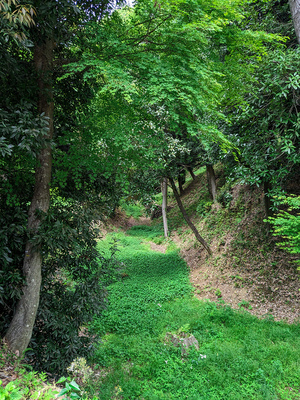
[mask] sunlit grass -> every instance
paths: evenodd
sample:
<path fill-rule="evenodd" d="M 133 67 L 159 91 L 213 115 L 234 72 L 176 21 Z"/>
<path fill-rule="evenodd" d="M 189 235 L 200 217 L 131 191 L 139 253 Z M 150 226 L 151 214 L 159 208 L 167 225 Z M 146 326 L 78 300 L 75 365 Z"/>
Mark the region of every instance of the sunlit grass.
<path fill-rule="evenodd" d="M 100 400 L 117 399 L 147 400 L 162 399 L 218 400 L 239 399 L 271 400 L 280 399 L 293 400 L 300 399 L 300 325 L 275 322 L 271 319 L 260 320 L 245 311 L 237 312 L 221 303 L 201 302 L 193 297 L 186 264 L 179 256 L 177 251 L 171 248 L 165 254 L 151 251 L 144 239 L 158 233 L 148 227 L 140 227 L 125 234 L 121 233 L 116 234 L 119 245 L 119 258 L 126 266 L 124 273 L 125 278 L 108 288 L 110 304 L 101 319 L 95 320 L 93 328 L 102 335 L 102 342 L 97 349 L 93 360 L 106 376 L 90 387 L 91 392 L 98 393 Z M 199 351 L 193 348 L 184 357 L 181 353 L 181 349 L 167 343 L 165 337 L 167 332 L 177 333 L 182 330 L 194 335 L 199 343 Z M 105 247 L 113 237 L 109 236 L 98 246 Z"/>

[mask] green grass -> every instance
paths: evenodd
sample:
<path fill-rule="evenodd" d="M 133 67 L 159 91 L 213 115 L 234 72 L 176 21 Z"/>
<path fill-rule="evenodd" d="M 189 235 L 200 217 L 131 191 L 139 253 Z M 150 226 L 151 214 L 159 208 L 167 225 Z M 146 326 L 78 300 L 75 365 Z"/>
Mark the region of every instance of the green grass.
<path fill-rule="evenodd" d="M 131 217 L 131 216 L 136 219 L 138 219 L 144 215 L 145 215 L 145 207 L 139 203 L 137 201 L 136 203 L 128 202 L 123 201 L 120 206 L 127 216 L 127 217 Z"/>
<path fill-rule="evenodd" d="M 260 320 L 244 310 L 237 312 L 221 303 L 201 302 L 193 297 L 186 264 L 172 247 L 164 254 L 152 251 L 144 238 L 157 237 L 157 232 L 149 227 L 135 227 L 126 235 L 122 233 L 114 234 L 119 242 L 118 258 L 125 264 L 126 278 L 108 287 L 110 304 L 101 319 L 94 321 L 93 327 L 102 337 L 102 341 L 99 345 L 92 361 L 97 364 L 102 376 L 98 383 L 91 384 L 89 388 L 92 395 L 96 394 L 101 400 L 120 399 L 143 400 L 183 399 L 196 400 L 269 400 L 300 400 L 300 325 L 275 322 L 271 319 Z M 177 333 L 184 330 L 197 338 L 200 347 L 199 351 L 193 348 L 183 357 L 180 348 L 170 345 L 165 338 L 167 332 Z M 99 243 L 99 248 L 106 248 L 112 239 L 109 235 L 105 240 Z"/>
<path fill-rule="evenodd" d="M 160 224 L 158 224 L 154 226 L 147 226 L 141 225 L 133 226 L 130 230 L 129 234 L 131 236 L 150 241 L 160 240 L 163 239 L 163 235 L 164 231 L 163 230 L 163 226 Z"/>

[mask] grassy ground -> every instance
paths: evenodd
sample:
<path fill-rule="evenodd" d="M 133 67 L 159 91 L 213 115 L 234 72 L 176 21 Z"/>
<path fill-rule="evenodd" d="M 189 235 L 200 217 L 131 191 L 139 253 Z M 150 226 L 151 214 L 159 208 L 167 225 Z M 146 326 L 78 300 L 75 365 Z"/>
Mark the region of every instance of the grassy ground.
<path fill-rule="evenodd" d="M 135 226 L 125 232 L 111 233 L 99 242 L 99 250 L 110 253 L 110 243 L 117 239 L 119 248 L 118 257 L 123 264 L 122 279 L 108 287 L 109 306 L 99 320 L 94 320 L 92 328 L 102 339 L 89 363 L 94 365 L 93 372 L 81 362 L 78 372 L 80 386 L 85 388 L 86 394 L 80 399 L 107 400 L 127 399 L 136 400 L 162 400 L 166 399 L 213 400 L 249 399 L 266 400 L 300 400 L 300 325 L 273 321 L 281 318 L 299 322 L 298 292 L 299 278 L 291 260 L 279 252 L 262 223 L 264 217 L 262 206 L 263 199 L 258 189 L 227 186 L 221 175 L 218 180 L 220 203 L 214 206 L 208 196 L 204 169 L 200 170 L 196 181 L 187 182 L 182 200 L 192 220 L 213 249 L 213 256 L 208 257 L 192 235 L 177 207 L 170 191 L 169 198 L 172 209 L 168 214 L 169 226 L 172 240 L 164 241 L 161 220 L 153 220 L 151 226 Z M 47 376 L 23 370 L 21 366 L 16 369 L 0 349 L 0 400 L 4 394 L 6 399 L 54 399 L 53 392 L 61 389 L 43 383 Z M 126 229 L 136 223 L 145 223 L 141 206 L 123 203 L 123 214 L 114 229 L 122 226 Z M 199 341 L 199 351 L 193 347 L 185 354 L 172 344 L 172 337 L 182 338 L 191 334 Z M 9 389 L 3 387 L 12 377 L 14 381 Z M 87 383 L 83 380 L 89 373 L 93 378 Z M 3 370 L 7 375 L 7 364 L 11 370 L 10 376 L 2 375 Z M 260 320 L 249 312 L 266 317 Z M 234 311 L 225 301 L 241 311 Z M 157 203 L 161 204 L 161 195 L 157 195 Z M 188 261 L 189 269 L 182 257 Z M 181 248 L 180 256 L 176 245 Z"/>
<path fill-rule="evenodd" d="M 293 400 L 300 399 L 300 324 L 290 325 L 270 319 L 261 320 L 244 311 L 235 311 L 219 302 L 201 302 L 193 296 L 193 289 L 189 282 L 189 276 L 186 264 L 179 256 L 174 246 L 170 246 L 165 254 L 152 251 L 148 239 L 159 238 L 159 230 L 141 226 L 132 228 L 127 234 L 121 233 L 109 235 L 98 245 L 105 250 L 114 235 L 119 241 L 119 258 L 124 264 L 123 279 L 109 287 L 110 305 L 101 319 L 94 321 L 93 327 L 102 337 L 102 342 L 98 347 L 93 360 L 98 370 L 98 378 L 89 387 L 90 394 L 95 395 L 102 400 L 118 399 L 147 400 L 180 399 L 199 400 L 278 399 Z M 184 356 L 180 347 L 175 347 L 168 339 L 168 332 L 178 336 L 185 335 L 194 335 L 199 343 L 199 351 L 192 347 Z"/>

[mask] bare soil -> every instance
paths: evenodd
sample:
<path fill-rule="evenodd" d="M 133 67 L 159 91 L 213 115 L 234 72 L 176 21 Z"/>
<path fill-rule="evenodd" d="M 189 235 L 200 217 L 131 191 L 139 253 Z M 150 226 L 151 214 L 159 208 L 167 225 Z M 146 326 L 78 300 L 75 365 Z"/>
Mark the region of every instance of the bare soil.
<path fill-rule="evenodd" d="M 180 235 L 176 232 L 172 235 L 172 239 L 180 249 L 182 256 L 189 266 L 191 282 L 195 289 L 195 296 L 200 299 L 208 299 L 212 301 L 222 300 L 233 308 L 237 309 L 241 307 L 247 308 L 250 313 L 260 317 L 273 316 L 275 320 L 283 320 L 291 323 L 300 321 L 300 272 L 297 268 L 295 261 L 297 258 L 282 251 L 275 245 L 276 239 L 271 236 L 264 236 L 267 230 L 264 221 L 264 201 L 261 189 L 237 184 L 231 191 L 232 199 L 228 207 L 228 213 L 235 214 L 244 210 L 238 223 L 233 219 L 232 225 L 223 229 L 225 233 L 219 236 L 212 232 L 213 238 L 210 243 L 213 254 L 210 258 L 188 230 Z M 199 192 L 199 180 L 195 180 L 185 191 L 183 197 L 186 207 L 192 202 L 192 198 Z M 205 222 L 199 220 L 199 216 L 194 214 L 192 220 L 199 230 L 205 234 L 206 227 Z M 221 206 L 217 204 L 213 204 L 211 212 L 217 214 Z M 244 239 L 238 242 L 239 237 Z"/>
<path fill-rule="evenodd" d="M 188 264 L 190 271 L 190 280 L 195 290 L 194 294 L 198 298 L 202 300 L 208 299 L 212 301 L 217 301 L 221 299 L 233 308 L 238 309 L 241 307 L 247 308 L 249 312 L 256 316 L 263 317 L 272 315 L 275 320 L 283 320 L 290 323 L 296 322 L 300 322 L 300 287 L 299 274 L 293 266 L 283 260 L 277 265 L 275 271 L 272 264 L 262 267 L 261 270 L 247 270 L 240 268 L 233 264 L 231 259 L 226 260 L 227 252 L 218 251 L 216 244 L 211 245 L 214 252 L 212 257 L 208 258 L 205 251 L 197 246 L 184 244 L 176 233 L 172 238 L 179 248 L 182 256 Z"/>
<path fill-rule="evenodd" d="M 149 225 L 152 223 L 151 222 L 150 218 L 145 217 L 141 217 L 137 219 L 136 219 L 131 216 L 129 217 L 123 212 L 119 209 L 117 209 L 114 217 L 107 220 L 103 226 L 102 230 L 111 231 L 115 229 L 121 229 L 125 230 L 129 229 L 134 226 L 139 225 Z"/>

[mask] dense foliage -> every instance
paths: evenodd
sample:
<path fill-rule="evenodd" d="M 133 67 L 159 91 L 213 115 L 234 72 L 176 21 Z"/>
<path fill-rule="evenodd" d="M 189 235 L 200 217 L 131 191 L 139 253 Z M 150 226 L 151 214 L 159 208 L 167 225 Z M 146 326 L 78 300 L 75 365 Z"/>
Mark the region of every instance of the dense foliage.
<path fill-rule="evenodd" d="M 113 254 L 105 260 L 96 249 L 96 240 L 100 235 L 95 223 L 105 214 L 110 214 L 118 200 L 118 186 L 112 184 L 112 178 L 105 178 L 100 172 L 92 174 L 89 166 L 83 162 L 77 166 L 76 173 L 72 173 L 71 163 L 64 162 L 64 156 L 69 152 L 69 160 L 77 157 L 70 150 L 70 142 L 66 147 L 62 138 L 72 136 L 75 149 L 80 132 L 78 115 L 86 109 L 92 93 L 93 82 L 87 85 L 80 74 L 59 84 L 56 80 L 52 87 L 48 82 L 62 74 L 62 65 L 67 57 L 77 57 L 69 51 L 71 30 L 74 20 L 82 17 L 77 8 L 65 3 L 56 8 L 56 2 L 50 1 L 43 5 L 34 2 L 33 7 L 25 7 L 23 17 L 18 19 L 19 12 L 24 9 L 14 2 L 1 2 L 0 15 L 1 29 L 7 33 L 0 50 L 2 63 L 0 72 L 1 86 L 0 113 L 1 117 L 0 132 L 0 213 L 1 217 L 0 250 L 1 271 L 0 276 L 0 325 L 1 337 L 5 334 L 23 294 L 26 275 L 24 256 L 25 248 L 29 243 L 33 251 L 41 252 L 43 261 L 40 305 L 30 347 L 27 357 L 39 368 L 58 373 L 64 369 L 76 355 L 86 354 L 93 339 L 81 333 L 85 324 L 105 306 L 105 287 L 115 273 L 116 267 Z M 51 189 L 52 202 L 48 211 L 42 207 L 33 213 L 38 223 L 38 228 L 29 226 L 28 212 L 31 201 L 36 192 L 37 173 L 43 161 L 41 155 L 46 147 L 54 152 L 54 168 Z M 56 46 L 53 58 L 49 63 L 46 83 L 35 68 L 40 49 L 49 35 L 60 40 L 60 46 Z M 41 106 L 45 85 L 47 89 L 47 101 L 49 106 L 54 91 L 56 107 L 54 124 L 51 114 L 42 112 Z M 57 21 L 65 15 L 68 23 L 63 30 L 57 29 Z M 103 2 L 100 12 L 104 14 L 109 11 L 108 3 Z M 49 133 L 54 126 L 54 138 L 50 139 Z M 30 17 L 36 16 L 36 20 L 31 23 Z M 63 345 L 67 339 L 70 346 Z M 19 28 L 23 31 L 20 37 Z M 85 304 L 88 296 L 89 304 Z"/>
<path fill-rule="evenodd" d="M 259 185 L 266 182 L 272 187 L 274 195 L 280 189 L 287 189 L 287 181 L 295 180 L 299 172 L 299 141 L 298 100 L 300 84 L 298 73 L 299 52 L 294 50 L 283 51 L 277 50 L 266 56 L 255 76 L 256 80 L 253 84 L 252 90 L 246 98 L 247 105 L 236 109 L 232 117 L 232 123 L 228 130 L 230 140 L 238 145 L 240 152 L 240 163 L 235 166 L 232 171 L 236 177 L 241 178 L 243 182 Z"/>
<path fill-rule="evenodd" d="M 269 217 L 268 222 L 270 222 L 273 228 L 273 232 L 274 236 L 279 236 L 284 240 L 276 244 L 288 252 L 296 255 L 300 253 L 300 216 L 299 212 L 300 206 L 300 197 L 286 197 L 280 197 L 279 200 L 281 205 L 287 207 L 287 211 L 281 210 L 277 215 L 273 217 Z"/>

